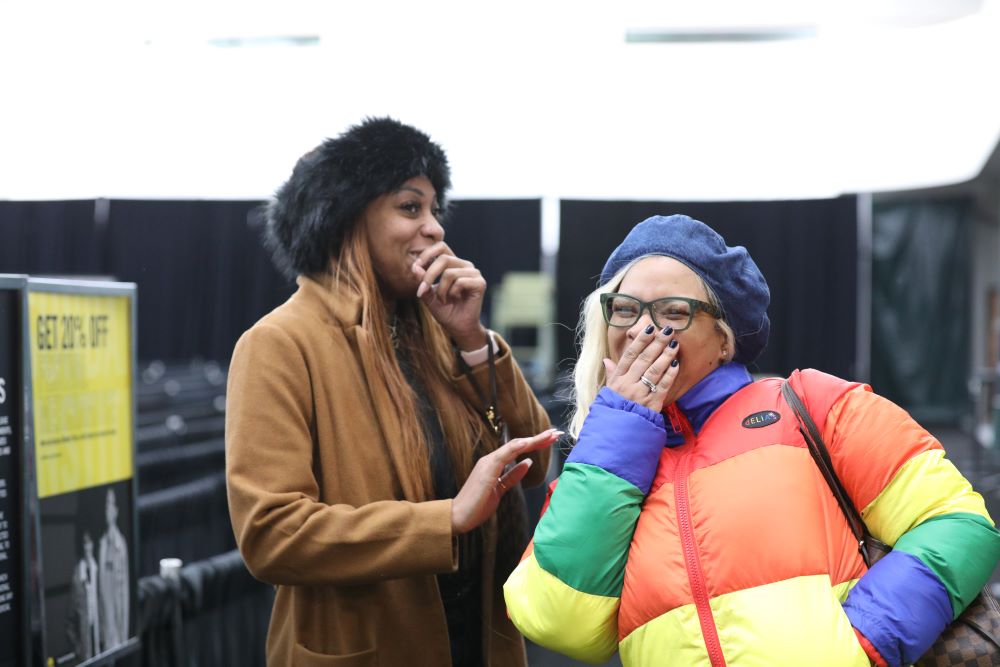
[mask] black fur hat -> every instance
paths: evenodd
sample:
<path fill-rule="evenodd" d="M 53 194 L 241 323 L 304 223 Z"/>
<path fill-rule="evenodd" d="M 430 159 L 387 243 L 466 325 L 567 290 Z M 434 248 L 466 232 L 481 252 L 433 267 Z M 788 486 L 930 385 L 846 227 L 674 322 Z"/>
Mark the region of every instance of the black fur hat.
<path fill-rule="evenodd" d="M 365 119 L 335 138 L 329 139 L 299 159 L 290 178 L 278 190 L 266 209 L 265 242 L 272 251 L 276 267 L 290 277 L 321 272 L 327 269 L 330 258 L 338 251 L 347 231 L 353 226 L 369 203 L 381 195 L 394 191 L 411 178 L 422 175 L 427 177 L 435 189 L 438 205 L 443 211 L 450 183 L 450 172 L 445 152 L 420 130 L 387 117 Z"/>

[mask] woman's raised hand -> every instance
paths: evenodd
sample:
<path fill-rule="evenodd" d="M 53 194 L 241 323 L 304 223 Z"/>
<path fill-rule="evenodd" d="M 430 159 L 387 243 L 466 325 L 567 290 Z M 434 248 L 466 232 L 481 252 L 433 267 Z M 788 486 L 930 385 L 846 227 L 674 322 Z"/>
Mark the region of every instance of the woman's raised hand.
<path fill-rule="evenodd" d="M 472 262 L 457 257 L 446 243 L 439 241 L 425 249 L 410 268 L 421 281 L 416 294 L 428 307 L 434 317 L 462 350 L 469 351 L 480 348 L 487 343 L 486 331 L 479 321 L 486 287 L 486 280 Z"/>
<path fill-rule="evenodd" d="M 665 397 L 675 378 L 679 369 L 679 359 L 677 359 L 678 341 L 673 336 L 673 331 L 670 326 L 658 331 L 651 323 L 646 329 L 639 333 L 623 352 L 617 364 L 607 358 L 603 360 L 606 373 L 606 385 L 619 394 L 656 412 L 660 412 L 663 408 Z"/>
<path fill-rule="evenodd" d="M 466 533 L 481 525 L 495 512 L 501 497 L 511 488 L 522 480 L 532 465 L 532 459 L 524 459 L 507 469 L 519 456 L 549 447 L 562 435 L 561 431 L 550 429 L 534 436 L 514 439 L 478 460 L 466 481 L 452 502 L 452 530 L 455 535 Z"/>

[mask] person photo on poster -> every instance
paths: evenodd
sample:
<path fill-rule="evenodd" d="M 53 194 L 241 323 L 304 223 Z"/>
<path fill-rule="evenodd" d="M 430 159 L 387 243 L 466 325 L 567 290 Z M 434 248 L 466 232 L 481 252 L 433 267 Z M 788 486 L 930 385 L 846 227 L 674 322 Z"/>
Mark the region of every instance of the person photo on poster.
<path fill-rule="evenodd" d="M 118 507 L 114 489 L 108 488 L 105 505 L 106 531 L 99 540 L 98 559 L 99 566 L 98 585 L 99 621 L 101 642 L 100 651 L 106 651 L 125 643 L 129 637 L 129 560 L 127 543 L 118 525 Z"/>
<path fill-rule="evenodd" d="M 72 599 L 70 609 L 69 633 L 77 658 L 86 659 L 97 655 L 100 645 L 100 627 L 98 605 L 98 566 L 95 557 L 94 542 L 88 530 L 82 530 L 82 554 L 74 569 L 72 580 Z"/>

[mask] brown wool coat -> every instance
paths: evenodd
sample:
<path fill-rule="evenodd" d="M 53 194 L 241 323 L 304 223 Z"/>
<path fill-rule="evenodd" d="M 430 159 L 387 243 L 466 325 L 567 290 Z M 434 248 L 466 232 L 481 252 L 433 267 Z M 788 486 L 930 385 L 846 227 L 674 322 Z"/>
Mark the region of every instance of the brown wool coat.
<path fill-rule="evenodd" d="M 451 534 L 451 500 L 411 502 L 420 495 L 403 486 L 398 471 L 408 464 L 398 444 L 402 427 L 385 392 L 369 390 L 373 355 L 369 332 L 361 328 L 359 301 L 335 299 L 327 287 L 310 278 L 299 278 L 299 289 L 287 302 L 263 318 L 241 337 L 231 360 L 227 398 L 226 458 L 229 504 L 235 536 L 252 575 L 277 587 L 267 645 L 268 665 L 360 667 L 447 667 L 451 663 L 446 623 L 435 577 L 457 567 L 457 542 Z M 491 667 L 518 667 L 526 664 L 523 641 L 506 616 L 500 582 L 492 581 L 497 519 L 486 524 L 482 570 L 484 597 L 483 645 Z M 496 371 L 500 409 L 514 437 L 535 434 L 550 426 L 547 418 L 502 340 Z M 470 381 L 455 371 L 456 399 L 480 405 Z M 550 453 L 538 453 L 525 484 L 542 483 Z M 488 386 L 485 363 L 474 370 L 480 387 Z"/>

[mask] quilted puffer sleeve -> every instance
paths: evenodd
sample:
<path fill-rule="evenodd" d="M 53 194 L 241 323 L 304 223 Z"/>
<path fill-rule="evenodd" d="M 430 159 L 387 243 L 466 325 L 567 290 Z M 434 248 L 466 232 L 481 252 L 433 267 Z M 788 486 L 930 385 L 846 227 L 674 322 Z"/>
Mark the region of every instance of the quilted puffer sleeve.
<path fill-rule="evenodd" d="M 509 615 L 519 630 L 533 642 L 583 661 L 595 663 L 605 662 L 618 649 L 617 617 L 628 550 L 643 501 L 649 490 L 666 437 L 662 416 L 626 399 L 606 387 L 600 391 L 536 529 L 531 548 L 503 587 Z"/>
<path fill-rule="evenodd" d="M 1000 537 L 981 497 L 948 459 L 940 443 L 895 404 L 871 392 L 865 385 L 846 392 L 832 407 L 827 416 L 824 435 L 834 466 L 873 535 L 895 549 L 867 572 L 849 594 L 843 608 L 856 629 L 862 633 L 889 665 L 909 665 L 922 655 L 948 624 L 969 604 L 989 578 L 1000 557 Z"/>

